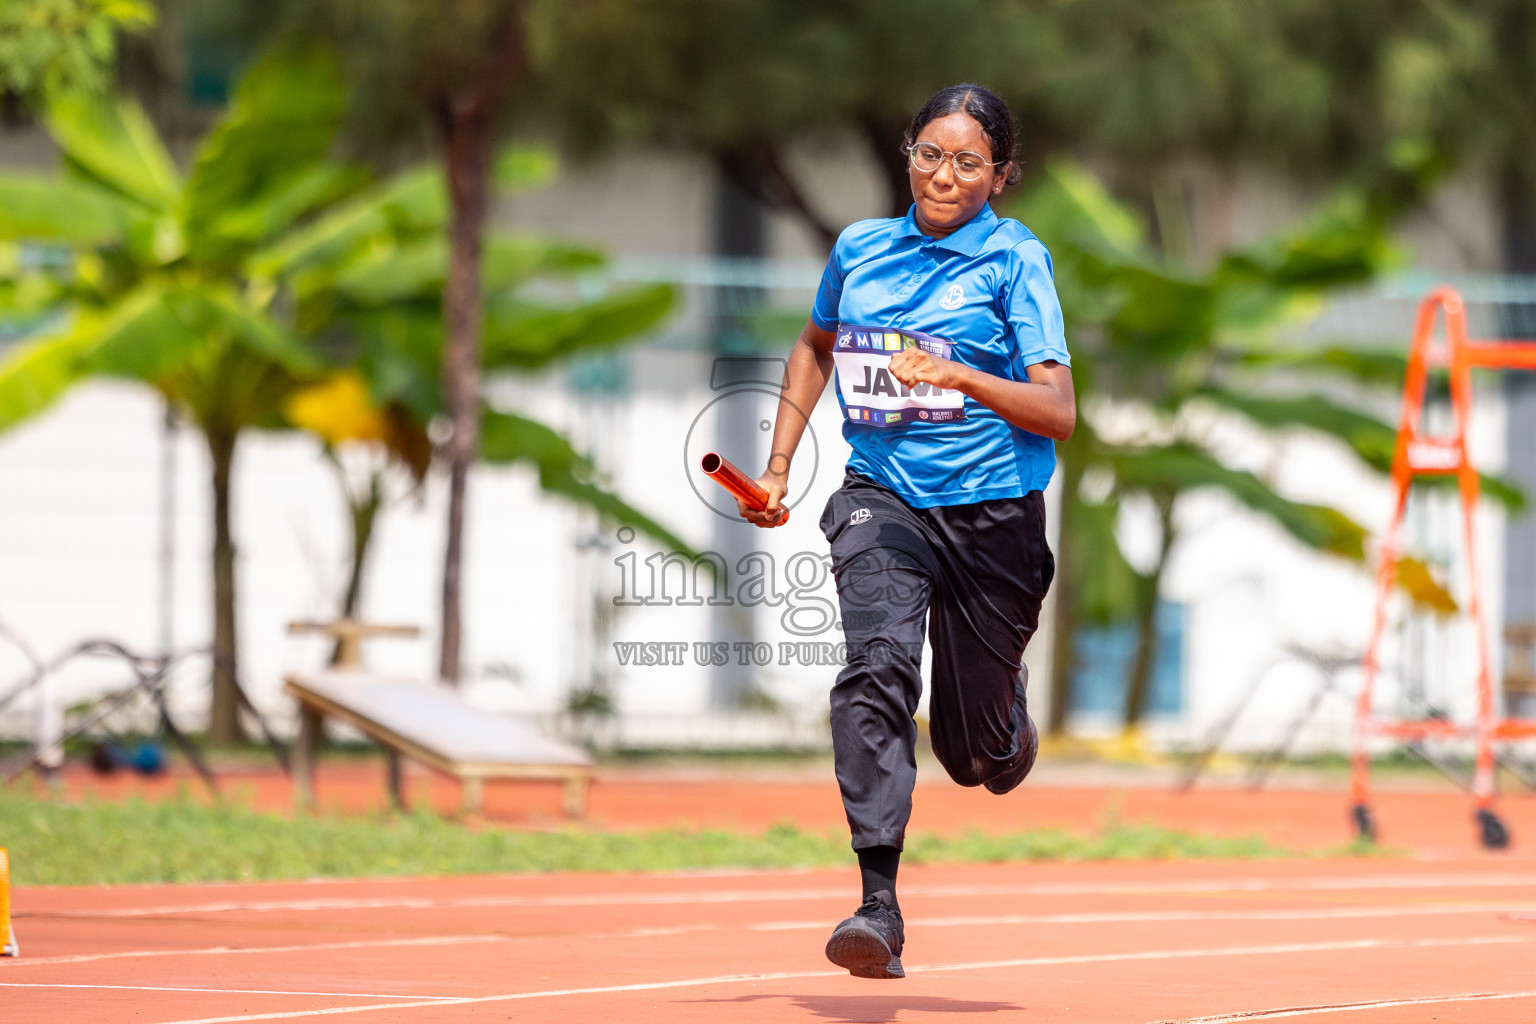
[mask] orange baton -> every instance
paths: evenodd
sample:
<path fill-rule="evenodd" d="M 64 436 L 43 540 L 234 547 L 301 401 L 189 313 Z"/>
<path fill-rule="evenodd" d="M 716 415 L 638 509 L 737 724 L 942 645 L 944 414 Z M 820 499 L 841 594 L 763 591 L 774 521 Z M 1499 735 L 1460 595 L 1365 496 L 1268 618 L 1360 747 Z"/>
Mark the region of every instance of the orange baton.
<path fill-rule="evenodd" d="M 734 496 L 759 511 L 765 510 L 769 499 L 768 492 L 727 459 L 715 452 L 709 452 L 702 457 L 701 466 L 704 473 L 712 478 Z M 790 512 L 780 504 L 779 523 L 787 521 Z"/>

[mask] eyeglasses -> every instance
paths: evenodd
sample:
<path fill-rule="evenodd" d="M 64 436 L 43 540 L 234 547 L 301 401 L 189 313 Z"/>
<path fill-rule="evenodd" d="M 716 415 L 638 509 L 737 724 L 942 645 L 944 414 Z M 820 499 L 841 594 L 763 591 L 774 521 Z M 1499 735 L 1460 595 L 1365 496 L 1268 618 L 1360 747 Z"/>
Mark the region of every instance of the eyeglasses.
<path fill-rule="evenodd" d="M 913 167 L 923 173 L 935 173 L 946 159 L 950 158 L 957 177 L 965 181 L 978 180 L 988 166 L 994 166 L 1005 161 L 988 161 L 979 154 L 969 151 L 950 153 L 931 143 L 918 143 L 904 146 Z"/>

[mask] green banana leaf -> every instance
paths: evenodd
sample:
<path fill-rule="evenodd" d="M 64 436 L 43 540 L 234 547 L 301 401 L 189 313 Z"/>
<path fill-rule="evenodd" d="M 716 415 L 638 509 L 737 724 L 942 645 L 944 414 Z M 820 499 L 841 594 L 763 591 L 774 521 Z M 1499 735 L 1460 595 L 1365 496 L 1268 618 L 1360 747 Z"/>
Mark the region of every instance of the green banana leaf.
<path fill-rule="evenodd" d="M 310 348 L 277 321 L 252 307 L 231 286 L 203 286 L 190 295 L 200 304 L 205 324 L 213 330 L 223 329 L 243 347 L 280 367 L 286 372 L 300 378 L 317 376 L 325 369 L 324 361 Z"/>
<path fill-rule="evenodd" d="M 352 315 L 347 322 L 357 341 L 357 350 L 352 361 L 367 382 L 374 401 L 380 405 L 396 401 L 425 423 L 444 411 L 440 381 L 441 346 L 443 326 L 440 312 L 434 308 L 392 306 Z"/>
<path fill-rule="evenodd" d="M 1207 452 L 1191 444 L 1179 443 L 1150 448 L 1112 449 L 1108 456 L 1121 491 L 1162 489 L 1177 492 L 1201 488 L 1218 488 L 1250 509 L 1267 517 L 1304 545 L 1357 561 L 1364 561 L 1367 530 L 1339 511 L 1327 506 L 1296 502 L 1281 496 L 1251 472 L 1228 467 Z"/>
<path fill-rule="evenodd" d="M 75 247 L 92 247 L 118 244 L 125 239 L 133 222 L 144 215 L 111 192 L 86 182 L 20 174 L 0 174 L 0 238 L 46 242 Z"/>
<path fill-rule="evenodd" d="M 439 294 L 446 278 L 448 256 L 446 239 L 438 233 L 409 244 L 371 249 L 345 266 L 333 279 L 333 287 L 348 299 L 368 306 L 397 301 Z M 601 254 L 589 248 L 534 237 L 492 236 L 485 244 L 482 275 L 483 287 L 490 293 L 516 288 L 536 276 L 551 274 L 563 274 L 599 268 L 605 263 Z"/>
<path fill-rule="evenodd" d="M 554 153 L 546 147 L 534 145 L 514 145 L 506 148 L 498 154 L 493 169 L 492 183 L 496 189 L 507 192 L 527 192 L 546 186 L 554 181 L 559 171 L 559 163 Z"/>
<path fill-rule="evenodd" d="M 334 59 L 323 52 L 292 53 L 279 51 L 259 61 L 241 79 L 227 111 L 201 144 L 183 193 L 183 220 L 190 246 L 213 254 L 229 250 L 235 242 L 220 229 L 230 214 L 249 217 L 242 212 L 286 193 L 291 197 L 296 184 L 311 174 L 329 152 L 346 105 L 346 94 Z M 310 184 L 309 191 L 315 199 L 326 193 Z"/>
<path fill-rule="evenodd" d="M 209 336 L 219 332 L 284 367 L 287 372 L 313 372 L 320 363 L 268 321 L 244 307 L 231 292 L 211 287 L 185 288 L 152 281 L 137 288 L 106 309 L 76 311 L 61 331 L 20 344 L 0 365 L 0 432 L 43 410 L 79 380 L 92 375 L 119 376 L 157 384 L 204 360 Z"/>
<path fill-rule="evenodd" d="M 483 288 L 492 293 L 514 289 L 539 276 L 570 274 L 599 269 L 607 263 L 603 254 L 589 247 L 534 236 L 494 235 L 486 241 L 483 271 Z"/>
<path fill-rule="evenodd" d="M 625 343 L 662 320 L 670 310 L 675 295 L 669 285 L 647 285 L 629 289 L 572 307 L 549 307 L 515 299 L 493 299 L 488 310 L 481 361 L 488 372 L 539 369 L 577 353 Z M 440 374 L 442 331 L 441 313 L 434 306 L 393 304 L 352 314 L 347 318 L 358 339 L 357 362 L 377 402 L 399 401 L 425 420 L 442 412 Z"/>
<path fill-rule="evenodd" d="M 50 105 L 46 119 L 50 134 L 60 148 L 70 171 L 157 214 L 171 213 L 179 199 L 182 186 L 176 167 L 143 109 L 133 101 L 74 95 L 59 98 Z"/>
<path fill-rule="evenodd" d="M 1239 392 L 1227 387 L 1207 386 L 1198 392 L 1200 396 L 1222 407 L 1239 413 L 1261 427 L 1272 429 L 1304 428 L 1336 439 L 1344 443 L 1365 463 L 1380 471 L 1389 470 L 1396 442 L 1396 427 L 1369 415 L 1336 403 L 1320 395 L 1307 395 L 1290 398 L 1269 397 Z"/>
<path fill-rule="evenodd" d="M 663 284 L 637 286 L 579 306 L 560 308 L 542 307 L 517 298 L 493 298 L 488 305 L 483 358 L 487 369 L 534 369 L 574 353 L 624 342 L 659 322 L 670 311 L 675 297 L 671 287 Z"/>
<path fill-rule="evenodd" d="M 1096 175 L 1075 161 L 1061 159 L 1049 162 L 1024 195 L 1011 209 L 1054 253 L 1058 247 L 1071 246 L 1124 257 L 1145 257 L 1147 230 L 1141 217 L 1110 194 Z"/>
<path fill-rule="evenodd" d="M 1219 287 L 1242 281 L 1259 281 L 1272 288 L 1316 291 L 1366 283 L 1397 262 L 1397 252 L 1385 235 L 1377 231 L 1361 230 L 1359 222 L 1342 219 L 1330 213 L 1270 243 L 1227 255 L 1214 274 Z"/>
<path fill-rule="evenodd" d="M 205 345 L 205 337 L 186 316 L 192 311 L 186 297 L 178 294 L 178 289 L 163 282 L 152 281 L 137 288 L 100 314 L 95 344 L 80 365 L 83 373 L 129 378 L 154 383 L 176 372 Z"/>
<path fill-rule="evenodd" d="M 1117 358 L 1140 364 L 1162 364 L 1206 343 L 1211 336 L 1216 323 L 1215 291 L 1206 284 L 1146 266 L 1126 265 L 1103 270 L 1105 286 L 1123 293 L 1124 300 L 1117 312 L 1109 318 L 1110 344 Z"/>
<path fill-rule="evenodd" d="M 316 164 L 292 177 L 288 183 L 244 206 L 218 212 L 211 230 L 226 241 L 243 245 L 254 245 L 275 238 L 312 212 L 329 207 L 339 200 L 356 192 L 369 183 L 369 175 L 363 168 L 322 162 Z"/>
<path fill-rule="evenodd" d="M 405 172 L 338 205 L 252 254 L 246 261 L 245 271 L 255 278 L 269 278 L 284 274 L 294 274 L 341 262 L 368 240 L 394 241 L 390 235 L 440 229 L 447 220 L 447 198 L 440 172 L 431 167 Z M 322 278 L 327 286 L 334 276 L 334 272 Z"/>
<path fill-rule="evenodd" d="M 1072 542 L 1081 553 L 1075 595 L 1078 612 L 1084 621 L 1098 626 L 1127 621 L 1135 615 L 1143 578 L 1126 560 L 1120 549 L 1116 532 L 1119 510 L 1118 502 L 1095 503 L 1078 500 L 1072 505 Z"/>
<path fill-rule="evenodd" d="M 565 438 L 545 425 L 516 415 L 486 410 L 482 422 L 481 454 L 484 460 L 493 464 L 529 463 L 537 468 L 541 489 L 573 499 L 622 525 L 630 526 L 678 552 L 694 557 L 698 554 L 679 537 L 595 482 L 592 464 L 575 450 Z"/>
<path fill-rule="evenodd" d="M 1338 379 L 1397 390 L 1401 388 L 1407 366 L 1406 350 L 1392 349 L 1365 349 L 1344 345 L 1332 345 L 1315 348 L 1259 348 L 1235 351 L 1228 356 L 1234 368 L 1254 371 L 1289 370 L 1305 374 L 1323 373 Z"/>
<path fill-rule="evenodd" d="M 81 328 L 76 314 L 63 331 L 27 340 L 8 350 L 0 361 L 0 434 L 45 410 L 79 380 L 81 361 L 96 345 L 96 330 L 89 326 Z"/>
<path fill-rule="evenodd" d="M 1396 444 L 1396 428 L 1370 416 L 1336 404 L 1320 396 L 1313 395 L 1290 399 L 1279 399 L 1240 394 L 1224 388 L 1206 387 L 1199 392 L 1201 396 L 1242 414 L 1262 426 L 1274 429 L 1304 428 L 1338 439 L 1349 447 L 1365 464 L 1382 473 L 1390 472 Z M 1501 475 L 1479 472 L 1479 479 L 1486 496 L 1516 513 L 1526 508 L 1527 498 L 1519 486 Z M 1455 478 L 1437 474 L 1420 476 L 1415 481 L 1415 486 L 1456 487 Z"/>
<path fill-rule="evenodd" d="M 387 248 L 418 235 L 435 234 L 439 244 L 450 217 L 446 187 L 440 168 L 426 167 L 403 172 L 343 203 L 253 254 L 246 263 L 246 271 L 256 278 L 290 274 L 341 261 L 371 239 Z M 546 184 L 557 169 L 553 155 L 543 147 L 513 146 L 499 154 L 494 170 L 496 186 L 507 191 L 529 190 Z M 499 258 L 494 239 L 487 247 L 487 287 L 504 287 L 507 282 L 495 270 Z M 323 286 L 330 287 L 332 276 L 322 276 Z M 587 251 L 565 246 L 572 254 Z"/>
<path fill-rule="evenodd" d="M 226 338 L 282 368 L 287 373 L 301 377 L 319 372 L 324 366 L 317 356 L 268 318 L 248 307 L 230 287 L 211 285 L 183 286 L 152 279 L 104 310 L 82 312 L 73 320 L 68 334 L 76 340 L 66 348 L 75 354 L 74 374 L 81 375 L 99 374 L 157 382 L 178 373 L 186 364 L 198 362 L 211 339 Z M 57 372 L 41 380 L 58 380 Z M 57 357 L 47 366 L 62 366 Z"/>

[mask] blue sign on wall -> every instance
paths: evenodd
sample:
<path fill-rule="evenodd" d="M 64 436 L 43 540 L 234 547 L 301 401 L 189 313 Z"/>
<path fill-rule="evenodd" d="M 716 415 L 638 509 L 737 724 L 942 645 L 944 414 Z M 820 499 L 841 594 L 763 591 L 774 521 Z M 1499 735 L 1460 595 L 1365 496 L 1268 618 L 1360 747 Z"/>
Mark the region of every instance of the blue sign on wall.
<path fill-rule="evenodd" d="M 1079 626 L 1075 639 L 1076 664 L 1072 682 L 1072 712 L 1120 719 L 1123 715 L 1125 698 L 1136 647 L 1136 627 L 1134 622 L 1105 627 Z M 1159 601 L 1155 619 L 1158 640 L 1146 710 L 1148 715 L 1179 715 L 1183 710 L 1183 648 L 1185 605 Z"/>

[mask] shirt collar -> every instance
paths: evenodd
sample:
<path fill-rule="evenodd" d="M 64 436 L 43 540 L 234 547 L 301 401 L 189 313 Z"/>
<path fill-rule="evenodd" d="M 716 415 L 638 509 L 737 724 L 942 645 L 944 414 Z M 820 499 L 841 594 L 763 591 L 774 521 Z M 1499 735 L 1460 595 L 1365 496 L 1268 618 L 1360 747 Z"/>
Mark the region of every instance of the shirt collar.
<path fill-rule="evenodd" d="M 915 204 L 910 207 L 903 224 L 896 233 L 896 238 L 917 237 L 927 243 L 967 256 L 975 256 L 995 229 L 999 219 L 988 203 L 969 221 L 951 234 L 941 239 L 931 239 L 922 232 L 916 223 Z"/>

